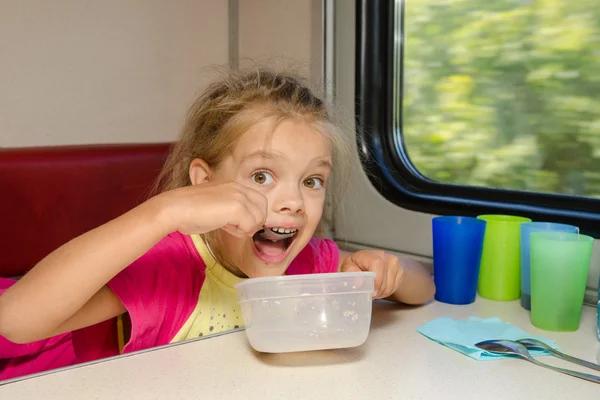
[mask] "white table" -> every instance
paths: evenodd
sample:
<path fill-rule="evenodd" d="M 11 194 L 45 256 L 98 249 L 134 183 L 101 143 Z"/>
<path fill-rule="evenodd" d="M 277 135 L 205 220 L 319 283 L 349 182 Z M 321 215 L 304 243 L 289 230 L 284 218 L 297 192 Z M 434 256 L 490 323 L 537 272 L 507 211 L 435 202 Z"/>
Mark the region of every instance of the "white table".
<path fill-rule="evenodd" d="M 236 332 L 203 340 L 189 342 L 70 369 L 0 386 L 0 399 L 119 399 L 123 400 L 178 399 L 398 399 L 600 399 L 600 385 L 556 373 L 517 359 L 485 361 L 477 361 L 425 338 L 414 330 L 420 325 L 441 315 L 461 319 L 473 315 L 486 318 L 496 316 L 529 332 L 554 339 L 563 351 L 591 361 L 600 359 L 600 344 L 595 335 L 596 312 L 593 307 L 584 307 L 580 329 L 575 333 L 555 333 L 538 330 L 530 324 L 528 313 L 521 308 L 518 301 L 506 303 L 478 299 L 473 305 L 453 306 L 435 302 L 419 308 L 405 308 L 386 302 L 376 302 L 370 336 L 363 346 L 348 350 L 271 355 L 254 353 L 246 342 L 245 332 Z M 586 370 L 550 357 L 544 357 L 543 361 L 573 369 Z"/>

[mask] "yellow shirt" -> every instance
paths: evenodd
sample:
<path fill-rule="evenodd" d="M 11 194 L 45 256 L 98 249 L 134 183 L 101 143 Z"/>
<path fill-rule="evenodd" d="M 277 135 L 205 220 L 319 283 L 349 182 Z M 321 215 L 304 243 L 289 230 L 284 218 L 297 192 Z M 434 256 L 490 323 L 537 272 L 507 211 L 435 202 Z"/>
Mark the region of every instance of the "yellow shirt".
<path fill-rule="evenodd" d="M 244 327 L 243 319 L 234 285 L 244 280 L 234 275 L 217 262 L 199 235 L 186 235 L 176 232 L 169 235 L 110 281 L 107 285 L 121 300 L 128 312 L 117 319 L 119 348 L 127 352 L 142 350 L 154 346 L 181 341 Z M 333 240 L 313 238 L 288 267 L 287 274 L 304 274 L 333 272 L 338 269 L 339 251 Z M 107 335 L 103 326 L 101 332 L 84 332 L 88 336 L 94 334 Z"/>
<path fill-rule="evenodd" d="M 244 327 L 242 314 L 238 302 L 237 295 L 234 285 L 243 280 L 227 270 L 212 256 L 202 238 L 198 235 L 190 235 L 200 256 L 206 265 L 206 276 L 199 295 L 197 305 L 186 322 L 172 340 L 171 343 L 213 334 Z"/>

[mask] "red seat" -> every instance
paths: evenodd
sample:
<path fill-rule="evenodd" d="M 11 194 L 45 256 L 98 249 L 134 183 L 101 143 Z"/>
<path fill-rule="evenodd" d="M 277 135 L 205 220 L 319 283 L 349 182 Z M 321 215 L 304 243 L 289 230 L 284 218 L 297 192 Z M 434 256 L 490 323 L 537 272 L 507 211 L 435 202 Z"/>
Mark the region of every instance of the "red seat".
<path fill-rule="evenodd" d="M 151 187 L 164 163 L 170 143 L 154 144 L 129 144 L 0 149 L 0 276 L 9 277 L 22 275 L 48 254 L 71 239 L 120 215 L 144 201 L 149 196 Z"/>

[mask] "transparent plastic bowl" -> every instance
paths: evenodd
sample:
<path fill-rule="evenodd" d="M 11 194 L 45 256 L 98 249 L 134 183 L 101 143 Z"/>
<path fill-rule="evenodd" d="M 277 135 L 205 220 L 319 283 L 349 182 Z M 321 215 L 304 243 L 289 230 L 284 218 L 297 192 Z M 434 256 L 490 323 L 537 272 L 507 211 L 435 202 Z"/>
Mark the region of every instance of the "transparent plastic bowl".
<path fill-rule="evenodd" d="M 375 272 L 359 272 L 357 273 L 337 273 L 268 277 L 249 279 L 235 286 L 245 322 L 247 336 L 251 345 L 256 351 L 268 353 L 292 352 L 356 347 L 366 342 L 370 329 Z"/>

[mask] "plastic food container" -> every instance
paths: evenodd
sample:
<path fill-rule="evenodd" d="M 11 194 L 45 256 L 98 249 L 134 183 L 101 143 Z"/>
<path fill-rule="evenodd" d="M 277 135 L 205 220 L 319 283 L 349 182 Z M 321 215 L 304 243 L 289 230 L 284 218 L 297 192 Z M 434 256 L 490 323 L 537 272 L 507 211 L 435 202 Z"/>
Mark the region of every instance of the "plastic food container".
<path fill-rule="evenodd" d="M 275 353 L 346 348 L 358 346 L 366 342 L 370 329 L 375 272 L 359 272 L 357 273 L 337 273 L 268 277 L 249 279 L 235 286 L 245 322 L 247 337 L 252 347 L 258 352 Z"/>

